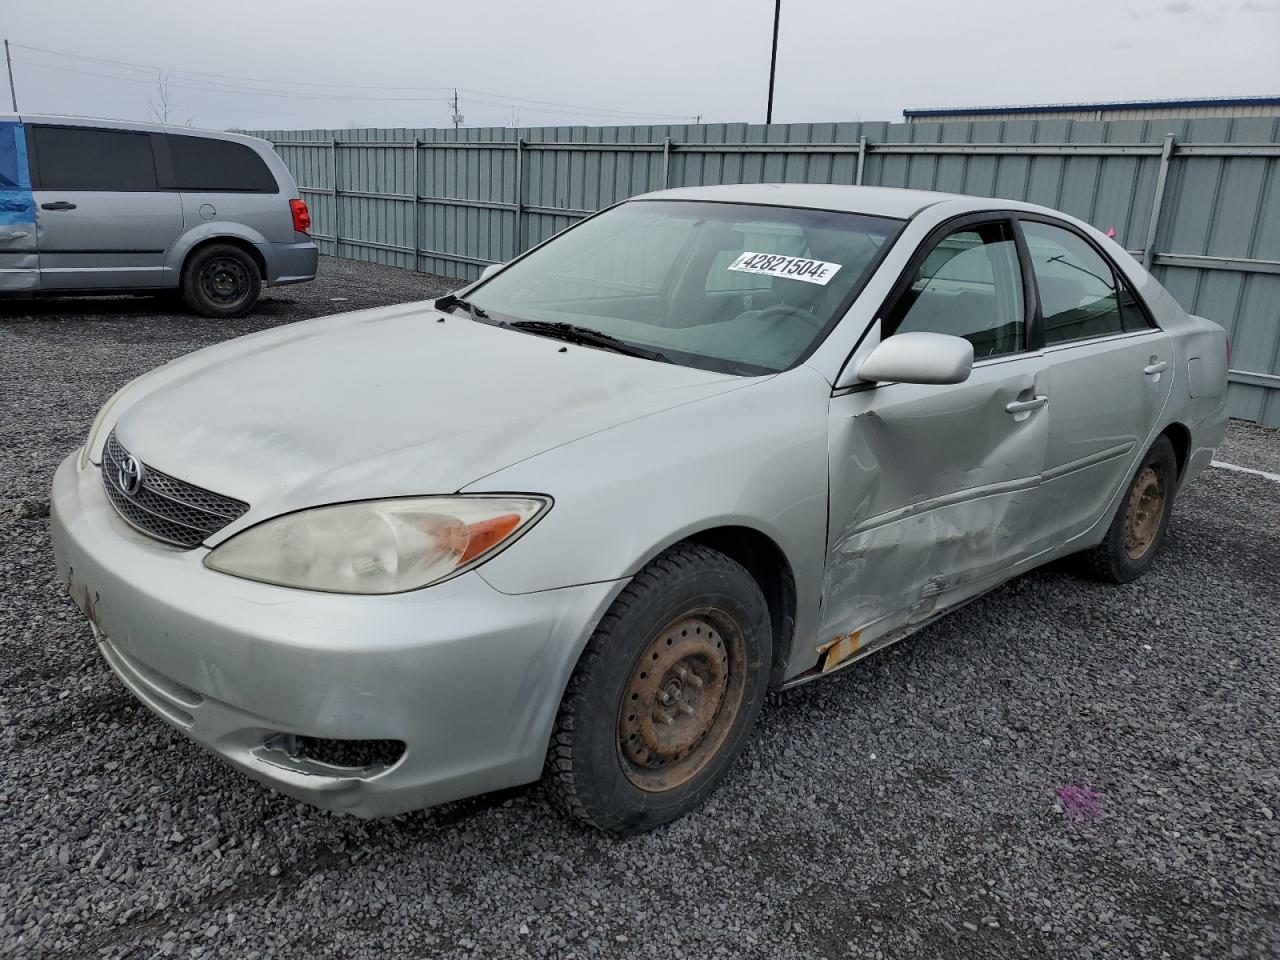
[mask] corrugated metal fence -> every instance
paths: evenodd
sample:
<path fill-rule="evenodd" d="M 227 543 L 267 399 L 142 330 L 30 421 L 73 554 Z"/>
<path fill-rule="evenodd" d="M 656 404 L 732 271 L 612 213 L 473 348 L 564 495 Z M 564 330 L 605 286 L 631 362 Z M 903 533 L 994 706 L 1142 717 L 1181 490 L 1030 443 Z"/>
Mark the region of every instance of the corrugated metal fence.
<path fill-rule="evenodd" d="M 1142 258 L 1188 310 L 1223 323 L 1233 339 L 1231 415 L 1280 427 L 1280 118 L 1231 119 L 1116 121 L 1027 120 L 896 124 L 882 123 L 441 129 L 256 131 L 277 146 L 312 210 L 316 237 L 324 252 L 471 280 L 487 263 L 504 261 L 604 206 L 638 193 L 670 186 L 766 181 L 852 183 L 920 188 L 1031 201 L 1066 211 L 1104 229 L 1114 227 L 1119 241 Z"/>

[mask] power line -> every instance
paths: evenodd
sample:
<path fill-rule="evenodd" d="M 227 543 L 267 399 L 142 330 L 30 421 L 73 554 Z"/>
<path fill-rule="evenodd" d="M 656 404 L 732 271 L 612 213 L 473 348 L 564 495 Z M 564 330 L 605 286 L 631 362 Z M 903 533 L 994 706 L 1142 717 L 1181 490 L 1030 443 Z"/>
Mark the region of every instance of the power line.
<path fill-rule="evenodd" d="M 345 101 L 355 100 L 429 102 L 447 102 L 449 98 L 443 97 L 374 97 L 362 95 L 350 95 L 262 90 L 249 87 L 207 82 L 200 84 L 170 83 L 176 88 L 200 91 L 210 91 L 282 98 Z M 145 78 L 71 68 L 15 57 L 16 62 L 44 69 L 152 86 L 156 83 L 156 76 Z"/>
<path fill-rule="evenodd" d="M 231 93 L 249 93 L 280 98 L 384 102 L 449 102 L 457 99 L 458 92 L 505 101 L 496 104 L 483 100 L 477 101 L 497 106 L 528 104 L 537 108 L 533 112 L 588 116 L 658 120 L 692 120 L 694 115 L 673 115 L 621 110 L 512 96 L 500 93 L 459 88 L 424 86 L 363 85 L 267 79 L 176 69 L 52 50 L 13 42 L 13 47 L 51 56 L 147 72 L 146 79 L 82 70 L 24 59 L 19 61 L 38 67 L 151 85 L 157 72 L 181 79 L 214 78 L 219 82 L 200 81 L 200 86 L 178 83 L 171 84 L 182 89 L 203 90 L 207 89 Z M 306 93 L 298 90 L 274 90 L 245 86 L 243 84 L 264 84 L 268 85 L 390 91 L 453 91 L 455 96 L 401 96 L 344 94 L 333 92 Z"/>

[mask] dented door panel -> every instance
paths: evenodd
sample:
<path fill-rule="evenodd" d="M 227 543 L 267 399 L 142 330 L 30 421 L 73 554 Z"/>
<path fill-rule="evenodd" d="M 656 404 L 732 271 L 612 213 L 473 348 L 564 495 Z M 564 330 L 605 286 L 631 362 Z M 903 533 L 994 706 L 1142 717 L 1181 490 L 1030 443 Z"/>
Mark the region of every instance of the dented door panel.
<path fill-rule="evenodd" d="M 835 640 L 846 657 L 991 585 L 1017 563 L 1048 548 L 1037 504 L 1049 430 L 1049 405 L 1029 412 L 1007 412 L 1006 405 L 1047 391 L 1045 360 L 1039 353 L 1022 356 L 978 364 L 966 382 L 954 385 L 887 384 L 833 398 L 830 410 L 830 517 L 822 621 L 815 657 Z"/>
<path fill-rule="evenodd" d="M 38 257 L 33 196 L 29 174 L 24 126 L 17 122 L 0 122 L 0 291 L 7 292 L 35 291 L 39 286 Z"/>

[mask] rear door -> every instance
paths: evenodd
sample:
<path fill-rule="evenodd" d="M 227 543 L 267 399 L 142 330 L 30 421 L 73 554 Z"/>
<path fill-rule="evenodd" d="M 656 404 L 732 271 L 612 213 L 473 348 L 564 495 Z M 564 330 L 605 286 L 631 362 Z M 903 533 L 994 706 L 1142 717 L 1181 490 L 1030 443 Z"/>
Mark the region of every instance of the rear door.
<path fill-rule="evenodd" d="M 39 285 L 34 204 L 29 175 L 25 130 L 21 122 L 0 122 L 0 292 L 34 291 Z"/>
<path fill-rule="evenodd" d="M 135 289 L 165 285 L 165 253 L 182 231 L 183 220 L 180 196 L 175 191 L 159 189 L 154 142 L 162 135 L 121 129 L 34 124 L 29 127 L 41 287 L 46 290 Z"/>
<path fill-rule="evenodd" d="M 1171 391 L 1173 354 L 1169 336 L 1153 325 L 1147 312 L 1111 262 L 1082 232 L 1053 218 L 1023 215 L 1019 220 L 1036 283 L 1044 354 L 1049 366 L 1051 412 L 1043 491 L 1044 513 L 1053 541 L 1060 543 L 1085 532 L 1100 519 L 1133 470 L 1136 458 L 1143 453 Z"/>

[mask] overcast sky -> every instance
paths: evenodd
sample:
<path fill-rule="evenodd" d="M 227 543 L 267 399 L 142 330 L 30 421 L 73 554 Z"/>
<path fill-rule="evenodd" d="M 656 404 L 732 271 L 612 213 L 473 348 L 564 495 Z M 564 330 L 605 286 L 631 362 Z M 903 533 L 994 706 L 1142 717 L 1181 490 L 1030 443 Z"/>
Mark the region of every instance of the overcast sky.
<path fill-rule="evenodd" d="M 11 42 L 20 110 L 148 120 L 157 94 L 157 69 L 168 73 L 169 120 L 205 127 L 276 128 L 451 125 L 448 97 L 456 84 L 467 126 L 679 122 L 700 114 L 705 122 L 764 120 L 773 6 L 771 0 L 544 0 L 534 3 L 511 0 L 306 0 L 218 0 L 217 4 L 178 0 L 41 0 L 32 4 L 7 0 L 0 29 Z M 1280 94 L 1280 0 L 888 0 L 783 0 L 774 121 L 900 120 L 902 108 L 1153 98 Z"/>

